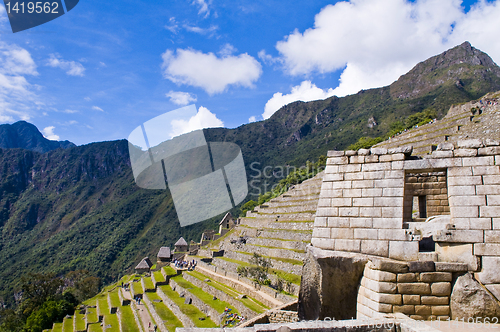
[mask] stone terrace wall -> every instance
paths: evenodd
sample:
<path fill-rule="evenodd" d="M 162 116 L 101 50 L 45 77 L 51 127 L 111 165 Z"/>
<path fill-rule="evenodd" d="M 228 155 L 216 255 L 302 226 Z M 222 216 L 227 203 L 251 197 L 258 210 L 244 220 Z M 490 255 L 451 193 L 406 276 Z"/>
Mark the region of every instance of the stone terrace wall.
<path fill-rule="evenodd" d="M 422 159 L 410 156 L 412 147 L 386 149 L 382 148 L 362 149 L 358 151 L 329 151 L 311 243 L 320 249 L 352 252 L 391 258 L 402 261 L 432 260 L 439 262 L 454 262 L 467 264 L 468 270 L 476 272 L 475 277 L 489 289 L 496 297 L 500 298 L 500 193 L 500 147 L 498 141 L 467 140 L 454 143 L 441 143 L 436 151 Z M 447 201 L 449 205 L 434 214 L 447 214 L 449 209 L 450 216 L 437 222 L 423 222 L 404 220 L 403 216 L 408 216 L 408 200 L 413 199 L 414 185 L 408 180 L 407 173 L 427 173 L 446 174 L 446 179 L 442 178 L 436 182 L 442 187 L 439 193 L 439 204 Z M 419 252 L 419 241 L 430 235 L 435 242 L 435 252 Z M 436 201 L 430 193 L 425 193 L 428 207 L 432 201 Z"/>

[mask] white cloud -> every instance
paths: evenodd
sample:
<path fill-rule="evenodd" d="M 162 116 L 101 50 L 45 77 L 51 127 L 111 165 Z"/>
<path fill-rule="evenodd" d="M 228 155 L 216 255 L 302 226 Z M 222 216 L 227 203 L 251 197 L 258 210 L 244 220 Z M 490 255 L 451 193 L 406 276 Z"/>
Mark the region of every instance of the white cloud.
<path fill-rule="evenodd" d="M 84 100 L 87 101 L 91 101 L 91 98 L 89 97 L 84 97 Z"/>
<path fill-rule="evenodd" d="M 174 130 L 170 136 L 173 137 L 188 133 L 195 130 L 207 128 L 220 127 L 224 126 L 224 122 L 217 118 L 216 114 L 212 113 L 205 107 L 201 106 L 198 110 L 197 114 L 193 116 L 188 120 L 173 120 L 171 123 Z"/>
<path fill-rule="evenodd" d="M 214 25 L 212 25 L 208 28 L 201 28 L 197 26 L 195 26 L 185 25 L 187 24 L 183 25 L 183 28 L 190 32 L 191 32 L 203 35 L 212 34 L 216 31 L 218 30 L 218 26 Z"/>
<path fill-rule="evenodd" d="M 211 2 L 210 0 L 209 3 L 205 2 L 205 0 L 195 0 L 191 3 L 198 6 L 199 7 L 199 11 L 198 14 L 200 15 L 204 15 L 205 19 L 210 14 L 209 5 Z"/>
<path fill-rule="evenodd" d="M 48 126 L 43 129 L 42 132 L 44 136 L 44 137 L 50 140 L 56 140 L 56 141 L 60 139 L 60 137 L 54 133 L 55 126 Z"/>
<path fill-rule="evenodd" d="M 334 90 L 332 89 L 324 90 L 311 83 L 312 82 L 307 80 L 302 82 L 299 86 L 292 87 L 290 94 L 283 94 L 279 92 L 275 93 L 271 99 L 266 103 L 264 112 L 262 115 L 263 119 L 267 119 L 272 116 L 275 112 L 283 106 L 295 101 L 299 100 L 304 102 L 316 100 L 325 99 L 334 95 Z"/>
<path fill-rule="evenodd" d="M 500 60 L 500 43 L 494 42 L 500 30 L 500 1 L 488 2 L 480 0 L 468 13 L 464 13 L 460 0 L 417 0 L 413 1 L 401 0 L 352 0 L 339 2 L 325 7 L 316 15 L 313 27 L 302 32 L 295 31 L 276 44 L 276 48 L 280 52 L 285 71 L 291 75 L 303 75 L 307 77 L 315 73 L 323 74 L 343 69 L 339 87 L 333 92 L 339 96 L 354 93 L 363 89 L 388 85 L 410 69 L 417 63 L 442 52 L 467 40 L 474 46 L 486 52 L 495 59 Z M 261 59 L 271 59 L 262 52 Z"/>
<path fill-rule="evenodd" d="M 74 114 L 79 112 L 80 111 L 76 110 L 67 109 L 62 112 L 69 114 Z"/>
<path fill-rule="evenodd" d="M 12 122 L 18 120 L 28 120 L 33 116 L 34 112 L 40 109 L 43 105 L 39 98 L 35 93 L 39 86 L 30 84 L 24 75 L 38 75 L 36 69 L 36 65 L 28 51 L 16 45 L 0 42 L 0 122 Z"/>
<path fill-rule="evenodd" d="M 277 63 L 282 63 L 282 59 L 280 58 L 275 58 L 272 56 L 268 54 L 267 54 L 265 50 L 262 50 L 258 52 L 258 56 L 261 61 L 268 65 L 273 65 Z"/>
<path fill-rule="evenodd" d="M 178 84 L 184 84 L 201 88 L 211 95 L 225 91 L 229 85 L 238 85 L 246 87 L 252 87 L 254 82 L 260 77 L 262 70 L 260 63 L 254 58 L 246 53 L 235 56 L 226 56 L 218 57 L 212 53 L 203 53 L 199 51 L 188 49 L 177 49 L 176 53 L 170 50 L 162 54 L 163 62 L 162 66 L 164 77 Z"/>
<path fill-rule="evenodd" d="M 227 43 L 221 47 L 221 50 L 217 53 L 222 57 L 227 57 L 237 52 L 237 49 L 232 45 L 228 43 Z"/>
<path fill-rule="evenodd" d="M 192 93 L 177 91 L 171 91 L 166 94 L 166 95 L 170 100 L 172 102 L 178 105 L 186 105 L 192 102 L 196 102 L 198 100 L 197 99 L 196 95 L 190 94 Z"/>
<path fill-rule="evenodd" d="M 60 68 L 66 71 L 66 74 L 73 76 L 84 76 L 84 73 L 85 69 L 81 63 L 73 61 L 68 61 L 61 59 L 57 56 L 53 54 L 51 54 L 49 59 L 47 63 L 47 66 Z"/>
<path fill-rule="evenodd" d="M 179 28 L 178 27 L 177 21 L 176 21 L 175 17 L 170 17 L 169 21 L 169 25 L 165 25 L 165 28 L 171 32 L 172 33 L 176 34 Z"/>
<path fill-rule="evenodd" d="M 251 116 L 248 121 L 250 122 L 248 123 L 256 122 L 256 116 Z"/>
<path fill-rule="evenodd" d="M 97 106 L 92 106 L 92 109 L 95 110 L 102 112 L 103 112 L 105 111 L 101 108 Z"/>

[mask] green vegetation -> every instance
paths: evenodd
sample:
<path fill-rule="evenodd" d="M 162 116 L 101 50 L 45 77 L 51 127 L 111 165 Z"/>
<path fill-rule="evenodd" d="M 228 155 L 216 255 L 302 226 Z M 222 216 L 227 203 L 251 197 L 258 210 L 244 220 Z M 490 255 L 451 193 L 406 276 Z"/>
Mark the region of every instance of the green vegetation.
<path fill-rule="evenodd" d="M 144 285 L 144 286 L 146 290 L 155 289 L 154 285 L 151 279 L 151 277 L 143 277 Z"/>
<path fill-rule="evenodd" d="M 116 307 L 117 308 L 121 306 L 120 300 L 118 294 L 118 289 L 116 289 L 116 290 L 108 294 L 109 298 L 110 298 L 110 302 L 112 307 Z"/>
<path fill-rule="evenodd" d="M 174 332 L 177 327 L 183 327 L 182 323 L 179 320 L 168 307 L 164 304 L 159 296 L 155 293 L 148 293 L 147 296 L 151 301 L 151 302 L 154 307 L 156 312 L 160 317 L 169 331 Z"/>
<path fill-rule="evenodd" d="M 362 148 L 366 149 L 389 138 L 402 132 L 428 123 L 432 121 L 437 117 L 437 112 L 433 109 L 426 109 L 424 111 L 409 115 L 404 121 L 395 121 L 389 125 L 390 130 L 385 136 L 381 136 L 373 138 L 366 137 L 362 137 L 355 143 L 348 146 L 347 150 L 358 150 Z"/>
<path fill-rule="evenodd" d="M 185 299 L 180 297 L 175 291 L 173 291 L 169 285 L 158 286 L 180 309 L 183 313 L 191 319 L 196 327 L 203 328 L 212 328 L 217 326 L 213 321 L 193 305 L 185 304 L 184 301 Z M 199 318 L 204 318 L 204 320 L 200 320 Z"/>
<path fill-rule="evenodd" d="M 135 281 L 137 282 L 131 282 L 130 284 L 131 290 L 134 295 L 137 294 L 143 294 L 144 291 L 142 285 L 140 281 Z"/>
<path fill-rule="evenodd" d="M 123 331 L 124 332 L 138 332 L 140 331 L 136 324 L 135 320 L 134 315 L 130 306 L 122 306 L 121 308 L 120 306 L 121 318 L 121 327 Z"/>
<path fill-rule="evenodd" d="M 166 280 L 162 273 L 160 272 L 162 271 L 155 271 L 154 273 L 153 271 L 154 278 L 156 282 L 165 282 Z"/>
<path fill-rule="evenodd" d="M 200 273 L 196 271 L 192 271 L 187 273 L 198 279 L 204 282 L 208 278 L 210 281 L 209 285 L 231 296 L 239 301 L 248 308 L 253 311 L 258 313 L 262 313 L 269 308 L 260 302 L 250 297 L 242 298 L 238 297 L 242 294 L 227 286 L 226 285 L 206 276 L 206 275 Z"/>
<path fill-rule="evenodd" d="M 270 259 L 262 257 L 262 256 L 254 252 L 253 255 L 250 259 L 250 265 L 245 267 L 246 266 L 239 266 L 237 269 L 238 274 L 251 279 L 255 281 L 256 283 L 269 285 L 270 281 L 268 276 L 268 272 L 272 265 Z"/>
<path fill-rule="evenodd" d="M 212 295 L 205 292 L 200 288 L 193 285 L 193 284 L 186 280 L 181 276 L 177 276 L 171 279 L 178 283 L 178 285 L 191 292 L 195 296 L 221 314 L 223 313 L 226 307 L 231 308 L 233 313 L 239 313 L 236 309 L 228 303 L 219 299 L 214 300 Z"/>
<path fill-rule="evenodd" d="M 78 331 L 84 331 L 86 326 L 85 325 L 85 314 L 81 314 L 77 311 L 74 316 L 75 324 L 77 332 Z"/>
<path fill-rule="evenodd" d="M 167 276 L 173 276 L 177 275 L 177 271 L 173 268 L 170 266 L 167 266 L 163 267 L 163 269 L 165 272 Z"/>

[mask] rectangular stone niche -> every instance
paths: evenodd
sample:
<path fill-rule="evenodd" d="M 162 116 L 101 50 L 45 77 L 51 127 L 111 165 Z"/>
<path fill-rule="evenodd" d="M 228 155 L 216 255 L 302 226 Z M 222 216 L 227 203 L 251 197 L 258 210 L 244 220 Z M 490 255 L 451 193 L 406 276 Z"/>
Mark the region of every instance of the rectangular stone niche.
<path fill-rule="evenodd" d="M 450 211 L 447 192 L 447 169 L 432 169 L 434 170 L 416 171 L 407 171 L 405 174 L 404 199 L 403 218 L 404 222 L 423 221 L 430 216 L 443 215 L 449 215 Z"/>

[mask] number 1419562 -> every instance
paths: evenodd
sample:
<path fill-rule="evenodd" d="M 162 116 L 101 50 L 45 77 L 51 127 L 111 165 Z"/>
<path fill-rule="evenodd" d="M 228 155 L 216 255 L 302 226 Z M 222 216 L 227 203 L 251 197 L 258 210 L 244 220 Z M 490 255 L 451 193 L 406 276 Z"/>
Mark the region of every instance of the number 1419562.
<path fill-rule="evenodd" d="M 13 6 L 11 2 L 4 4 L 6 5 L 7 13 L 10 14 L 11 12 L 18 13 L 36 13 L 40 14 L 43 13 L 47 14 L 51 13 L 54 14 L 58 14 L 58 8 L 59 4 L 56 2 L 49 3 L 51 2 L 15 2 Z"/>

